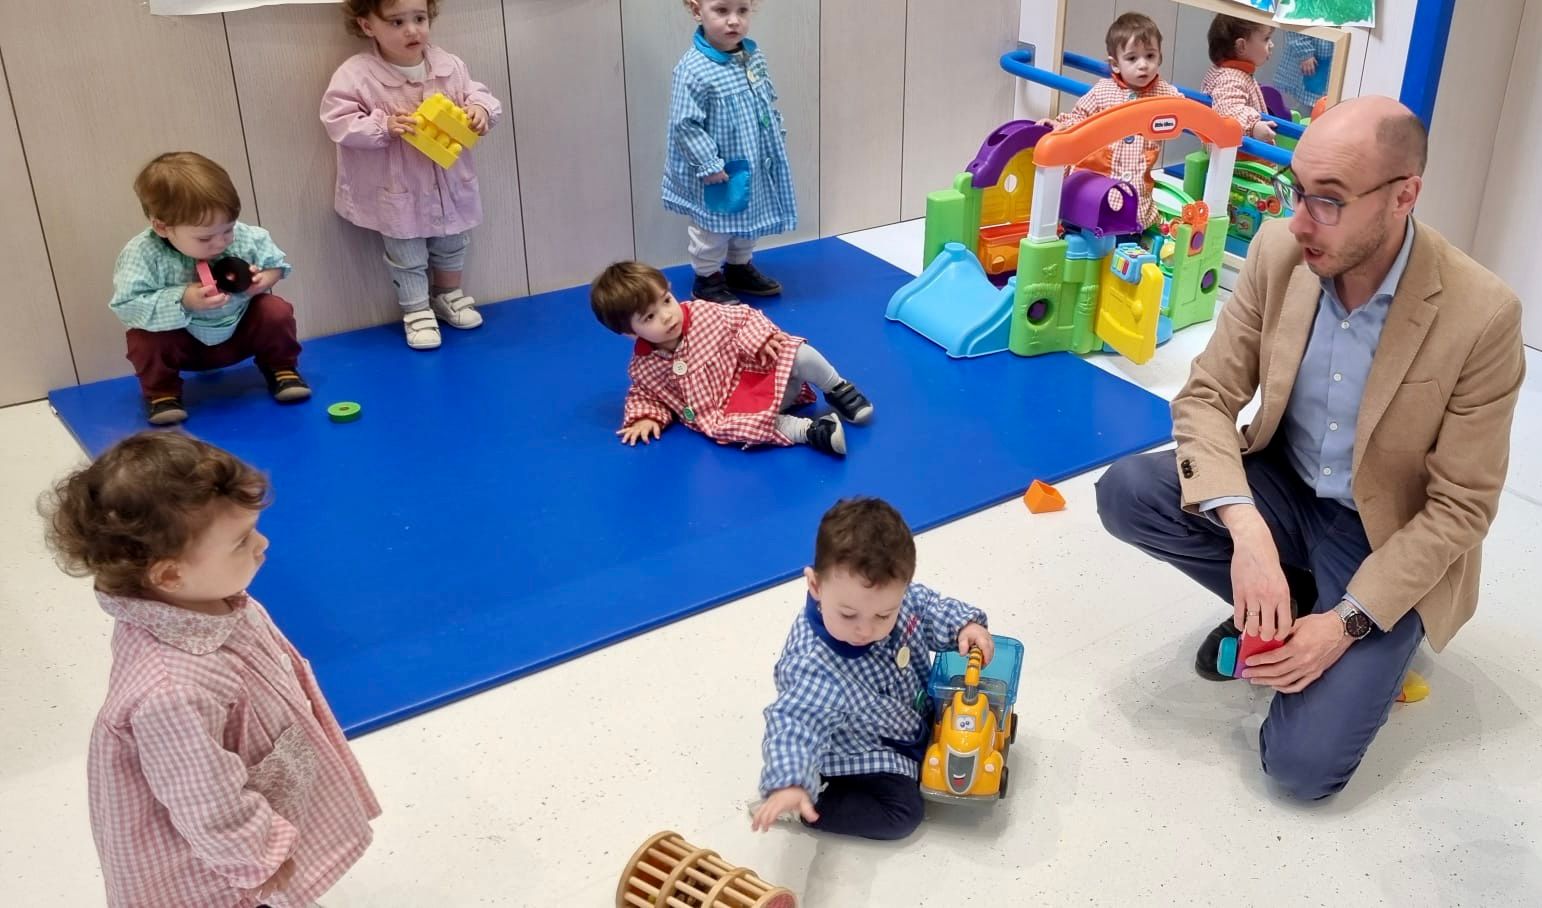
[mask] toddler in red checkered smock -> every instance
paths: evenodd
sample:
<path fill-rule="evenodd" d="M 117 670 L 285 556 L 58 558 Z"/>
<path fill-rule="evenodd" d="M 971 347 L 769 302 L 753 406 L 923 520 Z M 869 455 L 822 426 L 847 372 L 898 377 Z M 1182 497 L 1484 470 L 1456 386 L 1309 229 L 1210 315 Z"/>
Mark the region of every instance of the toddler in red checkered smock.
<path fill-rule="evenodd" d="M 267 478 L 225 451 L 182 434 L 146 433 L 130 437 L 58 484 L 45 505 L 49 543 L 67 571 L 93 577 L 100 606 L 115 619 L 108 693 L 92 730 L 88 760 L 89 806 L 109 906 L 147 908 L 198 906 L 304 908 L 324 893 L 361 857 L 373 838 L 369 823 L 381 810 L 306 662 L 245 590 L 265 558 L 268 541 L 255 527 L 269 494 Z"/>
<path fill-rule="evenodd" d="M 1159 75 L 1162 62 L 1162 35 L 1155 22 L 1143 14 L 1130 12 L 1119 15 L 1104 35 L 1111 77 L 1098 80 L 1077 102 L 1073 109 L 1043 123 L 1059 130 L 1073 126 L 1096 114 L 1130 101 L 1153 97 L 1182 97 L 1181 93 Z M 1161 144 L 1133 134 L 1099 150 L 1077 164 L 1076 168 L 1092 170 L 1131 184 L 1139 200 L 1141 226 L 1148 227 L 1158 222 L 1159 216 L 1154 200 L 1154 181 L 1150 172 L 1158 161 Z"/>
<path fill-rule="evenodd" d="M 624 444 L 648 443 L 675 419 L 722 444 L 806 445 L 839 458 L 846 452 L 843 420 L 860 425 L 871 420 L 874 406 L 805 339 L 785 334 L 757 309 L 699 299 L 684 303 L 676 301 L 662 272 L 638 261 L 610 265 L 591 285 L 591 305 L 597 319 L 608 329 L 636 340 L 628 372 L 632 381 L 618 434 Z M 815 418 L 793 415 L 786 411 L 815 400 L 810 384 L 821 389 L 834 412 Z"/>
<path fill-rule="evenodd" d="M 1268 107 L 1255 76 L 1256 69 L 1268 61 L 1273 45 L 1271 26 L 1224 15 L 1216 15 L 1208 31 L 1208 52 L 1213 65 L 1202 80 L 1201 90 L 1212 97 L 1212 107 L 1217 113 L 1237 120 L 1246 135 L 1271 144 L 1276 140 L 1273 123 L 1263 117 Z"/>

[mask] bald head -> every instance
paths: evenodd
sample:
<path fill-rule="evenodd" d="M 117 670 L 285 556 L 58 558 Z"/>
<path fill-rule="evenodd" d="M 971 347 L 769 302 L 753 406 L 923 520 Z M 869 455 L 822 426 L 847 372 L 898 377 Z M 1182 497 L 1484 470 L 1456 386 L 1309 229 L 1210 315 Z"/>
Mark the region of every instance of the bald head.
<path fill-rule="evenodd" d="M 1330 108 L 1313 121 L 1302 143 L 1341 145 L 1347 148 L 1360 149 L 1380 162 L 1388 173 L 1422 175 L 1426 164 L 1428 139 L 1424 125 L 1408 107 L 1390 97 L 1372 95 L 1347 99 Z"/>

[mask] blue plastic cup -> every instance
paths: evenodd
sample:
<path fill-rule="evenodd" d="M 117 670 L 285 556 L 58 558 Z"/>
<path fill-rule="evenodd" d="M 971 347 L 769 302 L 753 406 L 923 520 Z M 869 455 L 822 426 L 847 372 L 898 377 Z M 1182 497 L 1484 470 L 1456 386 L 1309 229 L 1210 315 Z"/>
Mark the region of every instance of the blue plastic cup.
<path fill-rule="evenodd" d="M 724 171 L 730 176 L 726 182 L 704 185 L 704 201 L 707 208 L 714 212 L 725 214 L 736 214 L 747 209 L 750 201 L 751 175 L 750 163 L 746 160 L 738 159 L 725 162 Z"/>

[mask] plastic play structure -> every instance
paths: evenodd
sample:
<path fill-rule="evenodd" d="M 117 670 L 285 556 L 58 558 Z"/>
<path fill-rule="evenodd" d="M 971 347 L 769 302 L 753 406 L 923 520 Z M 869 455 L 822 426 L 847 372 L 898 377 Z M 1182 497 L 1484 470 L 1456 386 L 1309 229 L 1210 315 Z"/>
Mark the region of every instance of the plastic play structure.
<path fill-rule="evenodd" d="M 943 347 L 953 357 L 981 356 L 1007 349 L 1023 357 L 1058 351 L 1087 353 L 1107 346 L 1139 364 L 1151 359 L 1160 335 L 1212 318 L 1229 221 L 1210 212 L 1224 211 L 1242 134 L 1239 124 L 1190 99 L 1161 97 L 1136 100 L 1105 111 L 1059 132 L 1024 119 L 1010 122 L 989 134 L 976 157 L 950 188 L 929 194 L 926 209 L 924 272 L 892 296 L 885 317 L 902 323 Z M 1149 251 L 1137 243 L 1117 243 L 1118 237 L 1140 232 L 1136 191 L 1126 183 L 1087 171 L 1065 171 L 1095 151 L 1130 135 L 1163 141 L 1187 130 L 1205 141 L 1209 160 L 1200 201 L 1190 202 L 1159 230 Z"/>
<path fill-rule="evenodd" d="M 938 710 L 931 740 L 921 767 L 920 791 L 924 798 L 944 802 L 993 803 L 1007 793 L 1008 780 L 1007 755 L 1018 729 L 1014 707 L 1023 658 L 1023 645 L 1015 638 L 993 635 L 995 654 L 989 666 L 983 666 L 983 653 L 975 647 L 966 659 L 955 652 L 939 653 L 932 668 L 927 690 Z"/>
<path fill-rule="evenodd" d="M 769 884 L 747 869 L 726 864 L 715 852 L 686 843 L 678 833 L 665 830 L 648 839 L 633 855 L 621 877 L 616 899 L 616 908 L 775 908 L 797 908 L 797 898 L 790 890 Z"/>

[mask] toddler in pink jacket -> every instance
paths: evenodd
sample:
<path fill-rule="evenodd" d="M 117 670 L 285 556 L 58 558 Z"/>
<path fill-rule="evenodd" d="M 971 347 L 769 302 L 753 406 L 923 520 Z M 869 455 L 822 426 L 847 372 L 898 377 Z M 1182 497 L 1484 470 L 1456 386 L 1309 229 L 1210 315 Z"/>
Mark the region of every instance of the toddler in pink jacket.
<path fill-rule="evenodd" d="M 482 324 L 474 299 L 460 290 L 469 232 L 482 218 L 478 185 L 470 150 L 463 151 L 451 169 L 442 168 L 400 138 L 413 130 L 412 113 L 425 98 L 440 92 L 468 112 L 472 129 L 483 135 L 498 121 L 502 106 L 484 85 L 472 79 L 463 60 L 429 42 L 431 24 L 438 12 L 438 0 L 343 0 L 349 32 L 373 40 L 372 50 L 354 55 L 336 70 L 321 102 L 320 118 L 338 148 L 335 208 L 347 221 L 381 234 L 401 309 L 408 347 L 423 350 L 440 347 L 439 321 L 466 330 Z"/>

